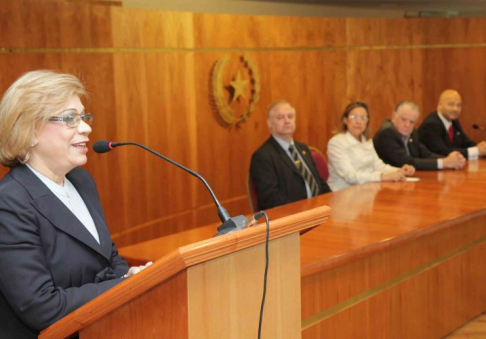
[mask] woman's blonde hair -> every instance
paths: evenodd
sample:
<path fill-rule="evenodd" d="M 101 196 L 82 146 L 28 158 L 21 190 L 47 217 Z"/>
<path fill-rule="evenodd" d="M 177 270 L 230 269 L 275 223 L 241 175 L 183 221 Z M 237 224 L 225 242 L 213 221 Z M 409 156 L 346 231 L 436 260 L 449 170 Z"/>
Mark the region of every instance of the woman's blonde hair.
<path fill-rule="evenodd" d="M 38 70 L 26 73 L 16 80 L 5 93 L 0 103 L 0 163 L 5 166 L 12 167 L 28 161 L 30 149 L 37 129 L 42 127 L 49 117 L 57 114 L 65 107 L 72 96 L 87 97 L 87 93 L 83 85 L 75 75 L 59 73 L 48 70 Z"/>
<path fill-rule="evenodd" d="M 345 123 L 344 124 L 344 119 L 348 117 L 350 112 L 354 109 L 358 107 L 364 108 L 366 112 L 368 119 L 366 128 L 363 134 L 366 138 L 368 138 L 370 134 L 369 123 L 370 125 L 370 115 L 368 106 L 365 102 L 361 101 L 353 101 L 347 105 L 342 114 L 340 120 L 338 127 L 332 132 L 335 133 L 343 133 L 347 131 L 347 127 Z"/>

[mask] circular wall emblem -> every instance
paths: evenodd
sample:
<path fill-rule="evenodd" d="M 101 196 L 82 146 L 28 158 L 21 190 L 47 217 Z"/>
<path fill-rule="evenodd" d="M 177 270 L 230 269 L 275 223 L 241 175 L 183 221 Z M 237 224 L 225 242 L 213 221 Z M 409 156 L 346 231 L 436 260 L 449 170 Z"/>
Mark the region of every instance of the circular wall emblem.
<path fill-rule="evenodd" d="M 240 64 L 237 68 L 236 74 L 231 75 L 231 81 L 225 81 L 224 72 L 225 68 L 230 60 L 229 56 L 225 56 L 219 59 L 215 64 L 212 74 L 212 95 L 217 112 L 226 125 L 234 126 L 246 121 L 254 110 L 259 99 L 260 85 L 260 78 L 257 67 L 253 60 L 247 53 L 240 57 Z M 240 106 L 244 103 L 244 109 L 240 108 L 239 113 L 231 106 Z"/>

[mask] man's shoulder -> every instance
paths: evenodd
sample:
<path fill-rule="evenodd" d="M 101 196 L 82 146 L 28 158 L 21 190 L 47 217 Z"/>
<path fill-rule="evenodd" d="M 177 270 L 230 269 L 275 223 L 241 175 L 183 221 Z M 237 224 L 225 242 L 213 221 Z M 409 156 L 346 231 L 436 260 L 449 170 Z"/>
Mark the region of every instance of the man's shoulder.
<path fill-rule="evenodd" d="M 429 113 L 424 119 L 421 125 L 422 126 L 428 124 L 434 124 L 441 123 L 441 121 L 436 110 L 433 112 Z"/>
<path fill-rule="evenodd" d="M 462 132 L 462 127 L 460 122 L 459 119 L 454 119 L 456 120 L 452 120 L 452 123 L 454 127 L 457 130 L 461 130 Z"/>
<path fill-rule="evenodd" d="M 374 137 L 373 140 L 373 144 L 375 149 L 380 149 L 384 147 L 386 147 L 386 145 L 390 146 L 391 144 L 395 144 L 395 140 L 399 140 L 400 139 L 400 135 L 394 129 L 390 128 L 388 129 L 382 130 L 377 133 Z"/>
<path fill-rule="evenodd" d="M 272 138 L 271 136 L 270 138 L 266 139 L 257 149 L 255 152 L 255 153 L 260 152 L 273 147 Z"/>
<path fill-rule="evenodd" d="M 419 134 L 420 136 L 418 129 L 414 128 L 410 136 L 411 138 L 415 138 L 414 140 L 420 141 L 419 140 Z"/>
<path fill-rule="evenodd" d="M 278 146 L 277 142 L 270 137 L 266 140 L 263 143 L 253 154 L 252 158 L 264 156 L 267 156 L 271 154 L 277 154 L 277 150 L 276 147 Z"/>
<path fill-rule="evenodd" d="M 388 120 L 387 119 L 382 125 L 380 129 L 375 135 L 373 139 L 374 143 L 384 138 L 395 138 L 400 137 L 399 133 L 394 129 L 392 123 Z"/>
<path fill-rule="evenodd" d="M 378 132 L 391 128 L 393 128 L 393 125 L 391 120 L 389 119 L 387 119 L 383 121 Z"/>

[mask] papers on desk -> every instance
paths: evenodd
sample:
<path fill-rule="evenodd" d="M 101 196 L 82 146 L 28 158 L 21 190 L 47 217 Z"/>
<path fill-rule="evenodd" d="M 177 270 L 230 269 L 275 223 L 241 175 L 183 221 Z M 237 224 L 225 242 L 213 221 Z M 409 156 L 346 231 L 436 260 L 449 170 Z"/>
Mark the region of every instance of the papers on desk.
<path fill-rule="evenodd" d="M 416 177 L 406 177 L 405 181 L 410 182 L 416 182 L 420 181 L 420 178 Z"/>

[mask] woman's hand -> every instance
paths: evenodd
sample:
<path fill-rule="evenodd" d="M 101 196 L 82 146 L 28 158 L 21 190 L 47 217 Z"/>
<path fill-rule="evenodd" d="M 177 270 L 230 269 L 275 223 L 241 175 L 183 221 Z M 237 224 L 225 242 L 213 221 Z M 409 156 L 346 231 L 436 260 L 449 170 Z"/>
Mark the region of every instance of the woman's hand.
<path fill-rule="evenodd" d="M 401 172 L 406 176 L 412 176 L 415 172 L 415 168 L 413 166 L 406 164 L 400 168 L 400 172 Z"/>
<path fill-rule="evenodd" d="M 405 179 L 405 175 L 400 171 L 402 170 L 397 170 L 399 171 L 388 173 L 382 173 L 381 176 L 381 181 L 404 181 Z"/>
<path fill-rule="evenodd" d="M 151 265 L 152 265 L 153 262 L 149 261 L 151 262 L 147 262 L 145 265 L 137 266 L 132 266 L 128 271 L 123 277 L 123 278 L 127 278 L 136 274 L 143 270 Z"/>

